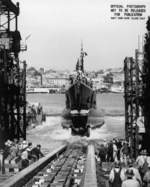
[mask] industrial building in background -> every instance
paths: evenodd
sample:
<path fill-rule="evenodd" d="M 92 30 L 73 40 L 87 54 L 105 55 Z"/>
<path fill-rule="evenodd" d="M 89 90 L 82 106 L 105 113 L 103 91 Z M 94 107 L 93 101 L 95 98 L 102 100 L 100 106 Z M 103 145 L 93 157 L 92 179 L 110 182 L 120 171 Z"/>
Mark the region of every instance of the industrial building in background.
<path fill-rule="evenodd" d="M 14 140 L 14 138 L 18 139 L 21 137 L 26 140 L 26 63 L 19 60 L 19 54 L 21 50 L 21 46 L 20 41 L 21 41 L 21 37 L 20 33 L 18 29 L 19 4 L 19 3 L 15 4 L 10 0 L 0 0 L 0 148 L 3 148 L 4 142 L 8 139 Z"/>

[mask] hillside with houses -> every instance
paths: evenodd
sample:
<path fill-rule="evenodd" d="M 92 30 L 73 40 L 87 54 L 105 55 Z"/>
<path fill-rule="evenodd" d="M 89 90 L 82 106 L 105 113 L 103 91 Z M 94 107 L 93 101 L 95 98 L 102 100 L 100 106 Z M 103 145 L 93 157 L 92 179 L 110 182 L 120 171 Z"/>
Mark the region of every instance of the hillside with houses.
<path fill-rule="evenodd" d="M 64 70 L 60 71 L 51 69 L 47 70 L 44 70 L 44 68 L 40 68 L 39 70 L 33 67 L 29 67 L 27 70 L 27 91 L 30 92 L 44 92 L 53 93 L 57 92 L 64 93 L 67 88 L 68 88 L 69 84 L 69 79 L 70 75 L 74 72 L 72 72 L 68 70 Z M 93 88 L 98 92 L 110 92 L 121 93 L 123 92 L 124 76 L 123 68 L 109 68 L 109 69 L 94 71 L 87 71 L 86 73 L 88 77 L 92 80 L 93 84 Z"/>

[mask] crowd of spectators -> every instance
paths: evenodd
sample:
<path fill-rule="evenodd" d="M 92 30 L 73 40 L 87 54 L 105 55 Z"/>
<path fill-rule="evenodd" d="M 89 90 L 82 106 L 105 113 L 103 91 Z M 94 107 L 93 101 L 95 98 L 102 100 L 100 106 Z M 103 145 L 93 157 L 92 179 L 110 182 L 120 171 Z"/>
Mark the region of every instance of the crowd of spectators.
<path fill-rule="evenodd" d="M 29 104 L 28 102 L 27 109 L 27 126 L 29 126 L 34 124 L 41 123 L 43 121 L 45 121 L 45 114 L 43 113 L 43 109 L 40 103 L 35 103 Z M 40 121 L 39 120 L 38 116 L 41 116 L 42 117 Z"/>
<path fill-rule="evenodd" d="M 116 139 L 112 139 L 114 140 L 108 142 L 104 141 L 104 143 L 100 145 L 99 152 L 97 153 L 99 158 L 101 158 L 101 161 L 114 162 L 120 160 L 122 162 L 127 162 L 128 158 L 132 157 L 131 156 L 131 150 L 128 142 L 123 140 Z"/>
<path fill-rule="evenodd" d="M 147 152 L 146 150 L 141 150 L 137 158 L 132 158 L 130 146 L 128 142 L 124 140 L 113 139 L 112 141 L 106 142 L 105 140 L 104 144 L 101 144 L 99 150 L 96 154 L 96 158 L 99 162 L 102 167 L 102 162 L 113 162 L 112 167 L 109 174 L 109 183 L 110 187 L 150 187 L 150 157 Z"/>
<path fill-rule="evenodd" d="M 39 158 L 44 156 L 42 152 L 41 151 L 41 145 L 39 144 L 35 146 L 32 145 L 32 142 L 29 142 L 22 139 L 18 141 L 17 139 L 14 139 L 14 141 L 7 140 L 5 143 L 4 154 L 3 152 L 4 160 L 4 168 L 6 163 L 11 163 L 13 162 L 18 163 L 19 170 L 21 170 L 25 168 L 30 164 L 38 160 Z"/>

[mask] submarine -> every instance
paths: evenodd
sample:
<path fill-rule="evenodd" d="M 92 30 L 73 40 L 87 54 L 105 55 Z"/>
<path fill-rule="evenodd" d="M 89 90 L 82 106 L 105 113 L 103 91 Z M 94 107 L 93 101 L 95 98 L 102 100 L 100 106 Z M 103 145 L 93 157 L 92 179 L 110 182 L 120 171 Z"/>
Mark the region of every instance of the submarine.
<path fill-rule="evenodd" d="M 70 75 L 69 80 L 69 86 L 65 93 L 66 103 L 65 108 L 62 115 L 65 120 L 62 123 L 62 127 L 65 128 L 71 128 L 71 134 L 74 135 L 85 136 L 89 137 L 90 136 L 91 120 L 91 118 L 93 122 L 96 116 L 92 115 L 95 114 L 96 108 L 96 92 L 93 88 L 92 80 L 88 77 L 84 70 L 84 57 L 88 55 L 87 54 L 83 49 L 83 44 L 81 44 L 81 48 L 80 55 L 77 62 L 75 71 L 74 71 L 73 75 Z M 101 120 L 100 125 L 104 124 L 104 120 Z M 91 127 L 96 128 L 96 124 Z"/>

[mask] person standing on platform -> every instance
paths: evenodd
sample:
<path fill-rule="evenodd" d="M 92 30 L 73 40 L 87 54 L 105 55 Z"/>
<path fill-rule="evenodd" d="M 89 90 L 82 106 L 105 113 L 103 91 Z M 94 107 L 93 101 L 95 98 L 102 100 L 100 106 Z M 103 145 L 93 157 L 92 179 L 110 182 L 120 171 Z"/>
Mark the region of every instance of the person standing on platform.
<path fill-rule="evenodd" d="M 105 162 L 106 160 L 106 149 L 102 143 L 100 146 L 99 153 L 99 157 L 101 161 L 101 162 Z"/>
<path fill-rule="evenodd" d="M 134 178 L 134 174 L 132 169 L 127 169 L 126 176 L 127 176 L 127 180 L 123 181 L 122 186 L 120 187 L 140 187 L 140 183 Z"/>
<path fill-rule="evenodd" d="M 126 162 L 127 164 L 127 159 L 128 161 L 130 153 L 130 149 L 128 144 L 125 140 L 125 143 L 124 141 L 121 149 L 120 151 L 121 153 L 121 160 L 122 162 Z"/>
<path fill-rule="evenodd" d="M 124 172 L 123 173 L 119 163 L 117 162 L 115 162 L 115 164 L 111 171 L 110 170 L 109 181 L 110 187 L 121 187 L 122 181 L 125 179 Z"/>
<path fill-rule="evenodd" d="M 119 161 L 118 160 L 117 154 L 118 150 L 116 143 L 115 139 L 114 141 L 113 139 L 113 161 L 115 162 Z"/>
<path fill-rule="evenodd" d="M 31 152 L 32 158 L 33 156 L 35 161 L 42 157 L 44 157 L 44 155 L 41 151 L 41 146 L 39 143 L 36 147 L 31 150 Z"/>
<path fill-rule="evenodd" d="M 21 154 L 21 163 L 22 167 L 21 165 L 22 168 L 20 169 L 23 169 L 29 166 L 28 153 L 27 149 L 26 151 L 25 149 Z"/>
<path fill-rule="evenodd" d="M 133 176 L 140 184 L 142 187 L 142 181 L 141 176 L 138 169 L 137 170 L 136 164 L 133 160 L 129 160 L 128 164 L 129 168 L 129 169 L 133 170 L 133 172 L 134 176 Z"/>
<path fill-rule="evenodd" d="M 111 140 L 108 144 L 107 153 L 107 161 L 109 162 L 113 162 L 113 144 Z"/>
<path fill-rule="evenodd" d="M 116 139 L 116 145 L 118 150 L 117 153 L 117 158 L 120 162 L 120 152 L 122 145 L 120 140 L 118 139 Z"/>
<path fill-rule="evenodd" d="M 148 169 L 148 161 L 147 152 L 148 151 L 144 150 L 140 152 L 142 153 L 137 157 L 136 162 L 138 166 L 138 167 L 139 170 L 142 180 L 145 174 Z"/>
<path fill-rule="evenodd" d="M 148 164 L 148 169 L 145 174 L 143 178 L 144 187 L 150 187 L 150 164 Z"/>

